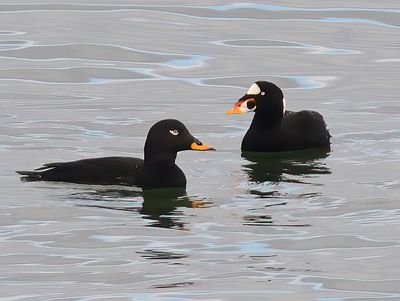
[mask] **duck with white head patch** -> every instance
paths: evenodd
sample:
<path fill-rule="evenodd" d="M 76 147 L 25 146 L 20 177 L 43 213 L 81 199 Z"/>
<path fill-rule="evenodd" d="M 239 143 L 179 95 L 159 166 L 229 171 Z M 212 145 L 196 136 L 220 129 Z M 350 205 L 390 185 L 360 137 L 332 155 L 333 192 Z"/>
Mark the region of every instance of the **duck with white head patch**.
<path fill-rule="evenodd" d="M 330 135 L 322 115 L 316 111 L 304 110 L 298 112 L 286 111 L 286 102 L 282 90 L 276 85 L 270 82 L 264 81 L 257 81 L 251 85 L 246 94 L 241 98 L 237 102 L 226 114 L 240 114 L 250 112 L 254 112 L 255 114 L 251 125 L 243 139 L 241 147 L 242 151 L 248 151 L 271 152 L 298 150 L 313 148 L 320 148 L 330 150 Z"/>

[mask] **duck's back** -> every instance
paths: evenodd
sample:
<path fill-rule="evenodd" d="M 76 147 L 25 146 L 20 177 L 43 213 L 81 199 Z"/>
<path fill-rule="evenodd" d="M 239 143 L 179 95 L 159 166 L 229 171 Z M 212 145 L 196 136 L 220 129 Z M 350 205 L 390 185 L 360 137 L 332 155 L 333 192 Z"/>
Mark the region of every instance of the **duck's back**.
<path fill-rule="evenodd" d="M 286 111 L 284 116 L 281 122 L 270 128 L 262 128 L 257 126 L 257 124 L 252 124 L 245 136 L 242 142 L 242 151 L 266 151 L 271 152 L 297 150 L 313 148 L 319 148 L 330 149 L 330 135 L 325 122 L 321 114 L 315 111 L 304 110 L 297 112 Z"/>
<path fill-rule="evenodd" d="M 140 183 L 143 171 L 143 165 L 144 161 L 142 159 L 129 157 L 103 157 L 99 158 L 85 159 L 76 161 L 57 163 L 50 163 L 46 164 L 34 171 L 19 171 L 17 172 L 26 177 L 23 178 L 28 181 L 57 181 L 87 184 L 127 185 L 140 185 Z"/>

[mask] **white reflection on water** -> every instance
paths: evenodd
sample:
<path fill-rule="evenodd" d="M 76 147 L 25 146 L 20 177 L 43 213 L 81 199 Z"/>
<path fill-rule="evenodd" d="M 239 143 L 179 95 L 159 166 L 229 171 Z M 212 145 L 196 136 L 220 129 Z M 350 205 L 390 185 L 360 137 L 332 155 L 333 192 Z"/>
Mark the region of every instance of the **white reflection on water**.
<path fill-rule="evenodd" d="M 370 8 L 371 9 L 365 8 L 353 8 L 349 7 L 343 8 L 338 7 L 326 8 L 308 8 L 300 7 L 282 6 L 269 4 L 259 3 L 234 3 L 232 4 L 225 5 L 195 6 L 191 6 L 193 7 L 213 9 L 214 10 L 226 11 L 245 8 L 250 8 L 258 10 L 277 11 L 300 11 L 323 12 L 331 12 L 329 11 L 338 12 L 345 12 L 349 11 L 360 12 L 369 11 L 374 13 L 383 12 L 400 13 L 400 9 L 392 9 Z"/>
<path fill-rule="evenodd" d="M 193 55 L 188 59 L 178 59 L 172 60 L 165 62 L 166 65 L 171 66 L 177 68 L 192 68 L 202 66 L 206 60 L 210 59 L 210 57 L 201 55 Z"/>
<path fill-rule="evenodd" d="M 335 18 L 332 17 L 328 18 L 323 18 L 319 20 L 307 20 L 310 21 L 324 22 L 331 23 L 342 23 L 347 24 L 345 23 L 351 24 L 366 23 L 364 24 L 376 25 L 391 28 L 399 28 L 399 26 L 397 26 L 383 22 L 376 20 L 357 18 Z"/>
<path fill-rule="evenodd" d="M 226 40 L 216 41 L 212 44 L 227 46 L 228 47 L 244 47 L 265 48 L 269 48 L 298 49 L 302 49 L 306 50 L 310 54 L 315 54 L 338 55 L 348 55 L 361 54 L 361 52 L 357 50 L 343 49 L 338 49 L 325 47 L 321 45 L 288 41 L 280 40 L 256 39 L 242 39 L 238 40 Z"/>

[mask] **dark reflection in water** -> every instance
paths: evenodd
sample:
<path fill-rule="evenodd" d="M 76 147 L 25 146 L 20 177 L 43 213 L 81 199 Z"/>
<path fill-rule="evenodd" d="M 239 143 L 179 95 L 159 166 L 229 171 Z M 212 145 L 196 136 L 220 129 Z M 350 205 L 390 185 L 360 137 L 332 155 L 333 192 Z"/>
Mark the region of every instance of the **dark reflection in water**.
<path fill-rule="evenodd" d="M 266 226 L 287 227 L 307 227 L 311 226 L 310 224 L 301 222 L 296 220 L 287 221 L 278 223 L 274 221 L 270 215 L 260 214 L 253 214 L 251 215 L 247 215 L 243 217 L 243 221 L 244 219 L 243 225 L 250 226 Z"/>
<path fill-rule="evenodd" d="M 304 151 L 271 153 L 251 152 L 243 152 L 242 157 L 249 161 L 243 165 L 249 177 L 250 181 L 258 183 L 270 182 L 306 183 L 306 178 L 316 175 L 325 174 L 330 174 L 331 172 L 327 166 L 323 159 L 329 156 L 329 152 L 321 150 L 306 150 Z"/>
<path fill-rule="evenodd" d="M 208 202 L 201 200 L 191 200 L 187 195 L 185 189 L 181 188 L 155 189 L 141 192 L 125 189 L 113 188 L 115 189 L 100 189 L 90 192 L 89 196 L 87 192 L 84 193 L 85 197 L 79 194 L 79 199 L 92 200 L 108 201 L 107 205 L 87 204 L 80 206 L 133 212 L 141 214 L 143 219 L 148 219 L 152 221 L 148 226 L 185 230 L 185 223 L 179 220 L 179 216 L 184 215 L 178 208 L 196 208 L 201 207 L 210 202 Z M 126 200 L 122 199 L 127 197 L 132 198 L 143 197 L 143 202 L 141 206 L 136 205 L 134 202 L 132 206 L 121 206 L 119 202 L 124 201 L 126 204 Z"/>
<path fill-rule="evenodd" d="M 291 219 L 275 222 L 271 216 L 265 213 L 265 209 L 272 206 L 283 206 L 287 205 L 287 201 L 280 200 L 304 199 L 318 197 L 321 193 L 314 192 L 297 194 L 287 193 L 283 193 L 275 188 L 277 183 L 296 183 L 307 184 L 307 178 L 314 177 L 323 174 L 330 174 L 331 172 L 324 161 L 324 158 L 328 157 L 329 152 L 320 150 L 305 150 L 303 151 L 272 153 L 250 152 L 243 152 L 241 156 L 248 161 L 243 166 L 251 182 L 258 184 L 268 183 L 266 188 L 265 185 L 255 185 L 255 187 L 249 190 L 250 194 L 255 195 L 261 199 L 270 199 L 273 203 L 267 204 L 262 207 L 249 209 L 249 215 L 243 217 L 244 221 L 243 225 L 254 226 L 268 226 L 291 227 L 308 227 L 311 225 L 298 220 Z"/>
<path fill-rule="evenodd" d="M 187 282 L 181 282 L 166 284 L 154 285 L 151 287 L 156 288 L 176 288 L 188 286 L 194 285 L 194 282 L 189 281 Z"/>
<path fill-rule="evenodd" d="M 144 200 L 140 212 L 143 216 L 143 218 L 150 219 L 154 221 L 150 226 L 153 226 L 165 228 L 184 229 L 184 223 L 179 221 L 178 216 L 183 214 L 176 208 L 181 207 L 195 207 L 195 201 L 192 201 L 188 198 L 184 189 L 156 189 L 143 192 L 143 198 Z"/>
<path fill-rule="evenodd" d="M 153 250 L 149 249 L 142 252 L 135 252 L 141 255 L 144 258 L 151 260 L 163 260 L 180 259 L 185 258 L 188 256 L 187 255 L 179 253 L 168 252 L 164 251 Z M 175 263 L 173 264 L 177 264 L 179 263 Z"/>

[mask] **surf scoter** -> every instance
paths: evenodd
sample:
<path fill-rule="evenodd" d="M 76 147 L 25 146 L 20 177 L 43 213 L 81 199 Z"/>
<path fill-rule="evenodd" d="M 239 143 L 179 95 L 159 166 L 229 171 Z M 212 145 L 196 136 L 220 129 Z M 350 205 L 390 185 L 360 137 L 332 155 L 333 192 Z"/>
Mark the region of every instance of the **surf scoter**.
<path fill-rule="evenodd" d="M 316 148 L 330 150 L 330 134 L 322 115 L 316 111 L 304 110 L 298 112 L 286 111 L 285 106 L 285 99 L 282 90 L 273 83 L 265 81 L 257 81 L 251 85 L 249 89 L 245 95 L 237 101 L 233 108 L 226 112 L 229 114 L 240 114 L 248 112 L 254 112 L 255 114 L 250 127 L 243 138 L 241 147 L 242 151 L 272 152 L 298 150 Z"/>
<path fill-rule="evenodd" d="M 147 136 L 144 148 L 144 160 L 138 158 L 126 157 L 106 157 L 86 159 L 76 161 L 57 163 L 48 163 L 33 171 L 16 171 L 23 176 L 21 180 L 32 181 L 56 181 L 86 184 L 115 185 L 134 185 L 146 189 L 173 187 L 186 187 L 186 178 L 183 172 L 175 163 L 177 152 L 187 150 L 207 151 L 205 150 L 215 150 L 208 145 L 202 144 L 199 140 L 192 136 L 184 124 L 177 120 L 167 119 L 158 122 L 151 127 Z"/>

